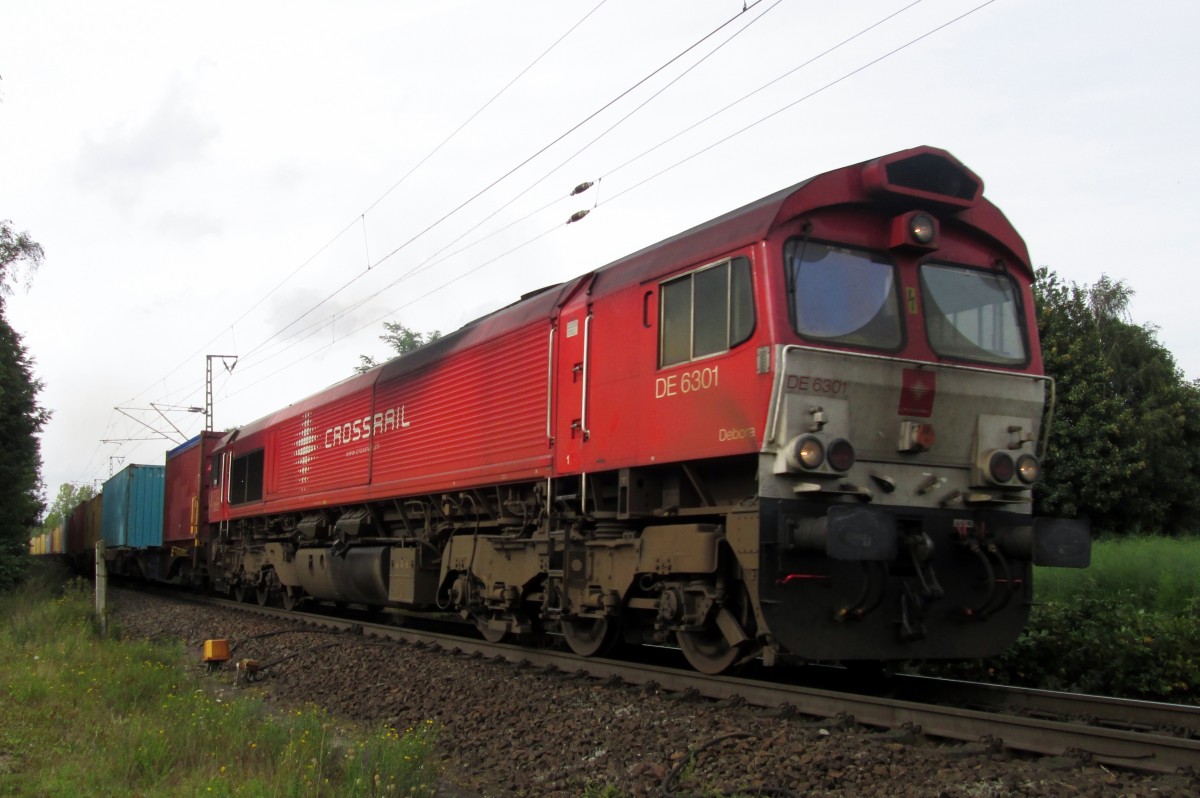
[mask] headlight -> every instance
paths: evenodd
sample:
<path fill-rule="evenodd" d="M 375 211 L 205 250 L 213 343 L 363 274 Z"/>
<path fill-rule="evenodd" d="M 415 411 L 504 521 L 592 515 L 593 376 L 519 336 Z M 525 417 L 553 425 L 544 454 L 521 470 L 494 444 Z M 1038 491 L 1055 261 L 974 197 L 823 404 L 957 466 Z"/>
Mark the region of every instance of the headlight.
<path fill-rule="evenodd" d="M 840 472 L 846 472 L 854 465 L 856 458 L 853 446 L 845 439 L 836 439 L 828 446 L 827 462 L 832 470 Z"/>
<path fill-rule="evenodd" d="M 1016 463 L 1016 475 L 1021 482 L 1028 485 L 1034 483 L 1040 476 L 1040 465 L 1036 457 L 1030 454 L 1026 454 L 1019 457 Z"/>
<path fill-rule="evenodd" d="M 922 213 L 912 214 L 908 222 L 909 230 L 909 234 L 914 241 L 920 244 L 929 244 L 935 239 L 937 230 L 935 220 L 931 217 Z"/>
<path fill-rule="evenodd" d="M 1015 471 L 1015 464 L 1010 454 L 1004 451 L 995 451 L 988 459 L 988 476 L 991 481 L 1000 484 L 1010 483 L 1013 478 Z"/>
<path fill-rule="evenodd" d="M 939 224 L 935 216 L 930 213 L 922 211 L 910 211 L 894 217 L 890 220 L 889 237 L 889 249 L 904 251 L 931 251 L 938 248 Z"/>
<path fill-rule="evenodd" d="M 825 458 L 825 447 L 817 437 L 809 435 L 802 435 L 794 442 L 792 450 L 792 460 L 803 468 L 815 470 L 821 466 Z"/>

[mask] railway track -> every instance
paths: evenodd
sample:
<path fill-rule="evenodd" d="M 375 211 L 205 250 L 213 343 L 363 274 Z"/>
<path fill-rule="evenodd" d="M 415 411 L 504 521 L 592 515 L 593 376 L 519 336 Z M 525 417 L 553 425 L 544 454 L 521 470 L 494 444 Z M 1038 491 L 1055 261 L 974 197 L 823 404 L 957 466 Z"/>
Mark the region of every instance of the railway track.
<path fill-rule="evenodd" d="M 905 676 L 896 677 L 885 697 L 755 679 L 706 675 L 662 665 L 580 657 L 568 652 L 484 641 L 445 633 L 314 613 L 291 611 L 193 595 L 187 599 L 283 620 L 336 630 L 360 632 L 371 637 L 467 655 L 501 659 L 529 667 L 586 674 L 594 679 L 658 688 L 665 692 L 717 701 L 740 702 L 792 714 L 881 729 L 904 730 L 913 735 L 983 744 L 986 748 L 1088 761 L 1153 774 L 1200 773 L 1200 707 L 1195 707 Z"/>

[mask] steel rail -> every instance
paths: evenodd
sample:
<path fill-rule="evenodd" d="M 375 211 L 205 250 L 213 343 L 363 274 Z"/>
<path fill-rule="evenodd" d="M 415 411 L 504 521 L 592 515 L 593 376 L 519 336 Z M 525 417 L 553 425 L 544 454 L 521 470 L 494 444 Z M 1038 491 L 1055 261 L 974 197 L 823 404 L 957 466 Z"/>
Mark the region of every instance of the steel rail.
<path fill-rule="evenodd" d="M 1004 748 L 1048 756 L 1071 756 L 1141 772 L 1167 774 L 1183 772 L 1200 773 L 1200 740 L 1161 733 L 1154 729 L 1136 730 L 977 709 L 941 705 L 725 676 L 712 676 L 660 666 L 577 656 L 572 653 L 478 640 L 442 633 L 317 614 L 282 610 L 209 597 L 187 596 L 186 600 L 203 602 L 294 622 L 344 629 L 361 627 L 365 634 L 470 655 L 483 655 L 537 668 L 582 672 L 597 679 L 616 680 L 632 685 L 654 684 L 665 692 L 684 693 L 720 701 L 738 700 L 767 709 L 788 707 L 800 714 L 822 718 L 838 718 L 865 726 L 888 729 L 907 728 L 927 736 L 965 742 L 985 741 Z M 1179 728 L 1195 728 L 1200 708 L 1065 694 L 991 686 L 971 697 L 964 691 L 974 683 L 950 682 L 951 692 L 958 698 L 1000 707 L 1000 693 L 1010 694 L 1005 710 L 1021 704 L 1043 710 L 1050 704 L 1075 710 L 1062 713 L 1083 718 L 1082 706 L 1109 707 L 1125 725 L 1137 727 L 1153 716 L 1175 720 L 1163 725 Z M 927 696 L 942 701 L 947 699 L 936 687 L 942 680 L 924 679 Z"/>
<path fill-rule="evenodd" d="M 1082 719 L 1093 725 L 1144 731 L 1160 730 L 1177 736 L 1200 737 L 1200 707 L 1167 703 L 971 682 L 906 675 L 895 677 L 894 690 L 906 699 L 919 702 L 938 701 L 986 711 L 1002 711 L 1015 712 L 1052 719 Z"/>

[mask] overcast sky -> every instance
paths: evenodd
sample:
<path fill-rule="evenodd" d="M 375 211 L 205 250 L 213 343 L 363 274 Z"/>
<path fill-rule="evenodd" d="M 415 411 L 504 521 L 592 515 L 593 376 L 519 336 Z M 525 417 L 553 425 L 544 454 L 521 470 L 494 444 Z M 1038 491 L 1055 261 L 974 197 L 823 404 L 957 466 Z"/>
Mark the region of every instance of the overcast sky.
<path fill-rule="evenodd" d="M 205 354 L 239 355 L 237 368 L 215 379 L 216 428 L 243 424 L 348 376 L 362 353 L 383 357 L 382 320 L 446 332 L 537 287 L 557 283 L 822 171 L 924 143 L 948 149 L 984 179 L 986 192 L 1025 236 L 1036 265 L 1048 265 L 1067 280 L 1090 283 L 1106 273 L 1134 288 L 1133 320 L 1152 323 L 1188 378 L 1200 377 L 1200 315 L 1195 308 L 1198 106 L 1200 3 L 1178 1 L 870 0 L 848 3 L 762 0 L 742 14 L 743 0 L 612 0 L 550 1 L 99 3 L 0 0 L 0 215 L 44 245 L 46 259 L 31 288 L 8 299 L 8 320 L 23 334 L 54 416 L 43 436 L 44 479 L 51 497 L 63 481 L 90 482 L 133 462 L 159 463 L 169 445 L 142 423 L 181 439 L 204 425 L 200 415 L 133 408 L 203 405 Z M 580 224 L 563 224 L 573 211 L 595 208 Z M 587 179 L 598 184 L 578 198 L 566 195 Z"/>

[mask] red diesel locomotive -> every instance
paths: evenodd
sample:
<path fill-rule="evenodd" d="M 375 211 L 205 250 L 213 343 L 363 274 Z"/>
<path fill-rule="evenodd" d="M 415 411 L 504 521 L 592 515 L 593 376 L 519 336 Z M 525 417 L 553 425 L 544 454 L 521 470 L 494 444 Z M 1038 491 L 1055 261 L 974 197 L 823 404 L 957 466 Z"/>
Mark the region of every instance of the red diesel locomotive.
<path fill-rule="evenodd" d="M 1039 355 L 1026 246 L 1002 214 L 982 196 L 981 180 L 943 150 L 920 147 L 820 175 L 565 283 L 543 289 L 414 351 L 225 435 L 208 433 L 168 472 L 167 521 L 175 547 L 192 537 L 188 577 L 261 601 L 319 601 L 462 613 L 489 639 L 559 634 L 577 654 L 596 655 L 616 640 L 677 644 L 694 668 L 715 674 L 745 659 L 872 660 L 987 656 L 1009 646 L 1024 625 L 1032 596 L 1032 564 L 1085 567 L 1090 555 L 1090 532 L 1079 522 L 1032 518 L 1031 494 L 1045 440 L 1042 418 L 1052 392 Z"/>

